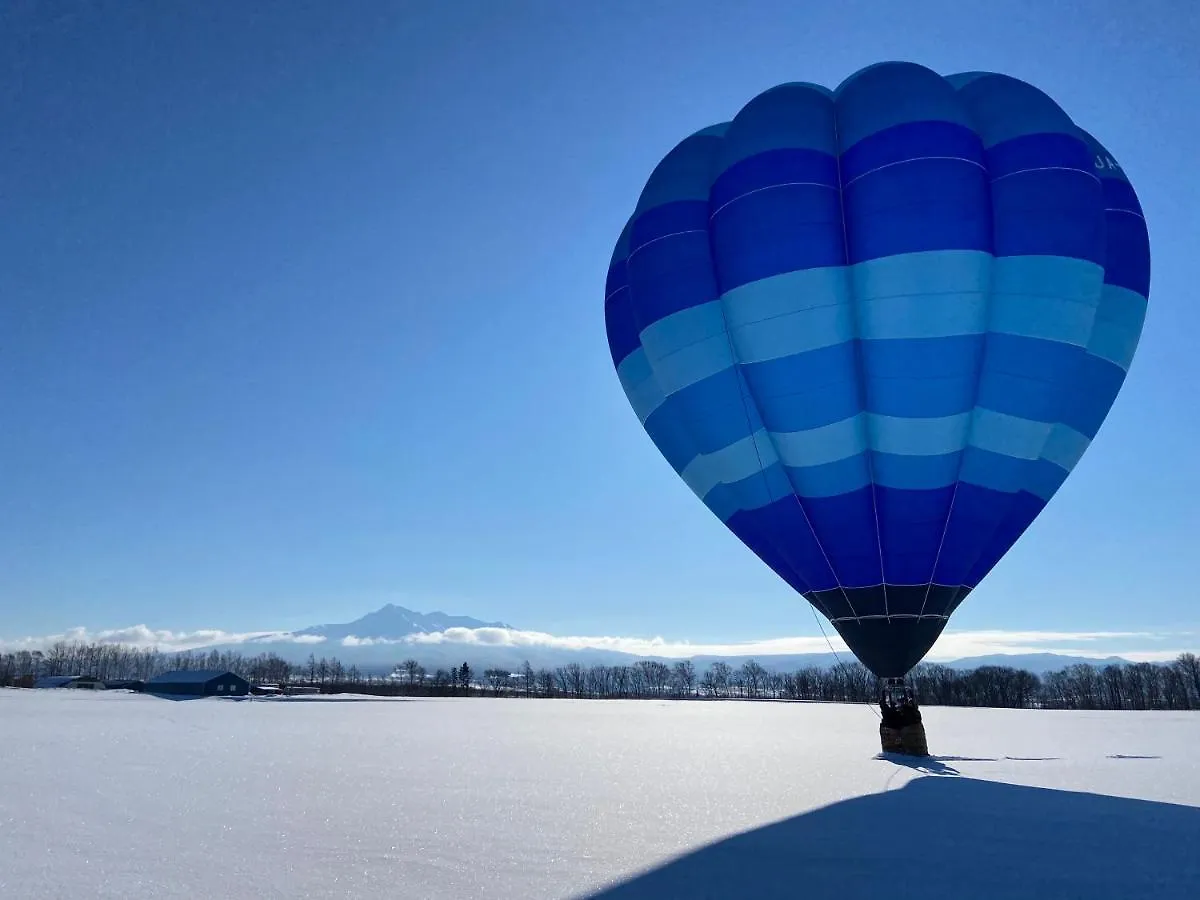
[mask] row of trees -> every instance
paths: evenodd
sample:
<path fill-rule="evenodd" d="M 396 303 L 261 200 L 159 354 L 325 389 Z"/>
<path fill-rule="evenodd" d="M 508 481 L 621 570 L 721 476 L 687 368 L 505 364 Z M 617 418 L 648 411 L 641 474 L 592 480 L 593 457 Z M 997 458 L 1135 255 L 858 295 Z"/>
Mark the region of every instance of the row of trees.
<path fill-rule="evenodd" d="M 669 664 L 653 659 L 615 666 L 574 664 L 535 670 L 527 661 L 517 673 L 495 667 L 476 672 L 468 664 L 429 672 L 415 659 L 407 659 L 388 674 L 366 674 L 333 658 L 311 656 L 299 666 L 272 654 L 249 656 L 231 652 L 201 651 L 168 654 L 116 644 L 61 643 L 46 650 L 0 653 L 0 686 L 28 685 L 42 675 L 87 674 L 105 681 L 142 680 L 171 669 L 218 669 L 235 671 L 252 682 L 314 686 L 323 691 L 442 696 L 477 694 L 580 698 L 762 699 L 837 702 L 873 702 L 879 697 L 879 681 L 857 662 L 825 668 L 809 667 L 790 673 L 769 670 L 753 659 L 736 668 L 718 660 L 700 674 L 689 659 Z M 990 666 L 962 672 L 939 664 L 921 664 L 908 678 L 921 703 L 933 705 L 1071 709 L 1200 709 L 1200 659 L 1188 652 L 1169 664 L 1075 665 L 1041 676 L 1014 668 Z"/>

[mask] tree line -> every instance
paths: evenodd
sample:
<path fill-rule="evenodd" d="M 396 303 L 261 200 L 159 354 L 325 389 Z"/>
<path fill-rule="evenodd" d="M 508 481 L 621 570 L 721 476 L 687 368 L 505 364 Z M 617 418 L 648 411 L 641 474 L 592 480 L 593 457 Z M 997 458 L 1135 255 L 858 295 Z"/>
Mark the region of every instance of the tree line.
<path fill-rule="evenodd" d="M 269 653 L 249 656 L 229 651 L 191 651 L 168 653 L 116 644 L 59 642 L 42 651 L 0 652 L 0 686 L 31 686 L 38 677 L 50 675 L 91 675 L 105 682 L 145 680 L 159 673 L 179 669 L 214 669 L 234 671 L 254 684 L 297 685 L 332 693 L 352 692 L 389 695 L 545 697 L 587 699 L 645 698 L 773 700 L 872 703 L 878 700 L 881 683 L 857 661 L 785 672 L 768 669 L 754 659 L 735 667 L 719 660 L 700 673 L 691 661 L 641 660 L 630 665 L 570 665 L 536 669 L 526 661 L 518 672 L 492 667 L 477 673 L 469 664 L 429 671 L 415 659 L 404 659 L 390 674 L 367 674 L 334 658 L 311 656 L 300 665 Z M 907 679 L 919 701 L 927 705 L 1100 710 L 1105 709 L 1200 710 L 1200 658 L 1188 652 L 1167 664 L 1138 663 L 1102 665 L 1076 664 L 1042 675 L 1011 667 L 987 666 L 965 671 L 934 663 L 920 664 Z"/>

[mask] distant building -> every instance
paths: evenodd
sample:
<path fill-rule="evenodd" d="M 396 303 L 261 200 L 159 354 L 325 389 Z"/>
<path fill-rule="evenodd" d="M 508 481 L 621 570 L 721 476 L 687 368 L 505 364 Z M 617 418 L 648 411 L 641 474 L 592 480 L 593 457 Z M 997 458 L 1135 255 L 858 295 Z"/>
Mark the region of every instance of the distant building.
<path fill-rule="evenodd" d="M 144 690 L 148 693 L 159 694 L 201 696 L 246 696 L 250 689 L 248 681 L 232 672 L 219 670 L 178 670 L 154 676 L 146 682 Z"/>
<path fill-rule="evenodd" d="M 34 683 L 34 687 L 40 689 L 63 688 L 99 690 L 105 690 L 105 684 L 92 676 L 70 675 L 72 676 L 45 676 L 37 679 Z"/>
<path fill-rule="evenodd" d="M 142 691 L 145 689 L 145 681 L 138 679 L 121 679 L 117 680 L 110 680 L 105 683 L 106 690 L 119 690 Z"/>

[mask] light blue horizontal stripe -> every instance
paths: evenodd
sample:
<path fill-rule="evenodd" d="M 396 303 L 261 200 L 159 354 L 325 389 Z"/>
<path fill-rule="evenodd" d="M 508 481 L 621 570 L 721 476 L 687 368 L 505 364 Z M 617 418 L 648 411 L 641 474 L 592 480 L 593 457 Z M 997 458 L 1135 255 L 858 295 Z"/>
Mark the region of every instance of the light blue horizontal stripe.
<path fill-rule="evenodd" d="M 652 323 L 641 331 L 640 340 L 649 361 L 656 365 L 664 359 L 680 351 L 716 336 L 723 336 L 726 330 L 724 317 L 719 301 L 712 301 L 680 310 Z"/>
<path fill-rule="evenodd" d="M 678 350 L 652 363 L 655 376 L 664 394 L 670 396 L 687 387 L 719 373 L 734 368 L 734 359 L 728 336 L 722 333 Z"/>
<path fill-rule="evenodd" d="M 906 489 L 929 489 L 949 486 L 959 478 L 958 455 L 965 447 L 980 451 L 993 462 L 983 476 L 973 476 L 973 469 L 965 465 L 960 479 L 1011 493 L 1021 486 L 1006 479 L 1023 463 L 1048 462 L 1069 473 L 1089 445 L 1088 439 L 1067 426 L 1026 420 L 984 409 L 936 419 L 906 419 L 864 414 L 804 432 L 772 433 L 762 429 L 714 453 L 697 455 L 680 474 L 692 489 L 702 498 L 719 485 L 732 485 L 782 461 L 799 496 L 834 496 L 864 487 L 870 480 L 868 473 L 873 466 L 876 484 Z M 867 431 L 872 436 L 870 463 L 867 456 Z"/>
<path fill-rule="evenodd" d="M 992 260 L 988 254 L 971 251 L 933 251 L 872 260 L 852 267 L 813 269 L 787 273 L 734 288 L 719 300 L 682 310 L 649 325 L 640 338 L 666 397 L 734 365 L 728 340 L 732 339 L 738 362 L 748 365 L 826 348 L 854 339 L 856 323 L 848 302 L 848 270 L 855 285 L 858 309 L 857 336 L 865 340 L 933 339 L 985 333 L 989 316 L 996 322 L 991 331 L 1083 345 L 1087 312 L 1053 297 L 1076 297 L 1086 302 L 1089 285 L 1098 288 L 1104 272 L 1091 263 L 1056 257 L 1017 257 Z M 988 271 L 996 272 L 996 285 L 1014 291 L 1025 286 L 1041 292 L 1035 296 L 992 294 L 991 311 L 986 311 L 988 294 L 976 290 L 988 283 Z M 1128 339 L 1107 332 L 1097 344 L 1108 356 L 1129 357 Z M 1095 307 L 1098 293 L 1089 302 Z"/>
<path fill-rule="evenodd" d="M 828 425 L 798 432 L 772 434 L 772 439 L 785 465 L 800 468 L 818 466 L 855 456 L 865 451 L 867 446 L 864 418 L 861 414 Z"/>
<path fill-rule="evenodd" d="M 993 258 L 988 252 L 973 250 L 937 250 L 910 253 L 868 260 L 851 266 L 851 279 L 854 295 L 859 301 L 886 297 L 951 293 L 985 293 L 990 289 Z"/>
<path fill-rule="evenodd" d="M 1092 262 L 1075 258 L 1047 255 L 999 257 L 992 261 L 991 291 L 1001 294 L 1049 296 L 1095 305 L 1104 281 L 1104 268 Z"/>
<path fill-rule="evenodd" d="M 784 273 L 744 284 L 731 289 L 722 296 L 721 301 L 729 329 L 734 330 L 753 323 L 761 322 L 804 310 L 850 303 L 848 267 L 839 266 L 806 269 Z"/>
<path fill-rule="evenodd" d="M 975 411 L 969 442 L 971 446 L 1013 459 L 1044 460 L 1068 472 L 1072 470 L 1090 444 L 1089 438 L 1064 424 L 1037 422 L 977 407 Z"/>
<path fill-rule="evenodd" d="M 1041 455 L 1053 426 L 1049 423 L 1028 420 L 978 407 L 974 414 L 969 441 L 971 446 L 1016 459 L 1037 460 Z"/>
<path fill-rule="evenodd" d="M 868 414 L 868 431 L 871 441 L 871 448 L 882 453 L 904 456 L 934 456 L 952 453 L 959 450 L 965 445 L 971 422 L 971 412 L 965 412 L 955 415 L 932 418 L 907 418 Z"/>
<path fill-rule="evenodd" d="M 938 251 L 870 261 L 853 267 L 857 286 L 878 293 L 876 299 L 860 301 L 860 330 L 879 350 L 924 336 L 980 333 L 968 311 L 974 304 L 967 294 L 886 295 L 888 284 L 903 289 L 976 285 L 989 268 L 998 288 L 1036 288 L 1030 295 L 996 293 L 992 299 L 993 333 L 1081 346 L 1088 315 L 1095 315 L 1085 344 L 1090 352 L 1127 370 L 1145 318 L 1146 298 L 1127 289 L 1108 285 L 1093 297 L 1094 312 L 1087 311 L 1088 292 L 1096 287 L 1099 268 L 1090 262 L 1054 257 L 1017 257 L 996 259 L 974 251 Z M 644 359 L 631 359 L 621 367 L 622 384 L 642 422 L 670 396 L 734 367 L 731 339 L 739 360 L 747 365 L 773 365 L 847 343 L 853 321 L 847 317 L 848 278 L 841 267 L 787 273 L 732 289 L 722 299 L 677 312 L 643 330 Z M 942 302 L 963 303 L 957 314 L 932 314 Z M 645 364 L 650 364 L 654 377 L 646 377 Z M 724 332 L 726 318 L 734 332 Z M 1047 297 L 1047 287 L 1058 293 Z"/>
<path fill-rule="evenodd" d="M 868 486 L 874 469 L 874 483 L 881 487 L 908 490 L 934 490 L 946 488 L 958 481 L 1009 494 L 1027 491 L 1048 501 L 1067 478 L 1067 470 L 1044 459 L 1022 459 L 996 454 L 977 447 L 969 447 L 960 453 L 923 457 L 874 453 L 869 461 L 866 453 L 833 463 L 801 469 L 789 467 L 785 469 L 789 484 L 784 485 L 779 464 L 770 465 L 765 471 L 753 471 L 737 481 L 714 483 L 702 498 L 714 513 L 725 521 L 737 511 L 759 509 L 792 491 L 802 499 L 830 498 L 852 493 Z M 694 482 L 690 486 L 695 490 L 702 486 Z"/>
<path fill-rule="evenodd" d="M 928 339 L 985 333 L 987 329 L 988 294 L 984 293 L 959 293 L 895 296 L 859 301 L 859 337 L 870 340 Z"/>
<path fill-rule="evenodd" d="M 765 468 L 779 461 L 766 431 L 760 430 L 717 452 L 698 456 L 680 473 L 682 478 L 695 493 L 702 498 L 719 484 L 734 484 L 760 472 Z"/>
<path fill-rule="evenodd" d="M 1089 304 L 1054 297 L 1010 294 L 994 294 L 988 331 L 1031 338 L 1055 341 L 1083 347 L 1088 344 L 1094 328 L 1096 307 L 1095 302 Z"/>
<path fill-rule="evenodd" d="M 808 309 L 732 329 L 731 334 L 738 360 L 744 365 L 782 358 L 837 345 L 854 339 L 855 327 L 853 311 L 848 303 Z"/>
<path fill-rule="evenodd" d="M 1042 256 L 1002 257 L 994 260 L 989 331 L 1059 342 L 1084 347 L 1091 337 L 1103 286 L 1104 269 L 1095 263 L 1073 258 L 1046 255 Z"/>
<path fill-rule="evenodd" d="M 1052 427 L 1041 456 L 1045 460 L 1057 466 L 1068 473 L 1073 470 L 1090 444 L 1090 438 L 1063 424 L 1056 424 Z"/>

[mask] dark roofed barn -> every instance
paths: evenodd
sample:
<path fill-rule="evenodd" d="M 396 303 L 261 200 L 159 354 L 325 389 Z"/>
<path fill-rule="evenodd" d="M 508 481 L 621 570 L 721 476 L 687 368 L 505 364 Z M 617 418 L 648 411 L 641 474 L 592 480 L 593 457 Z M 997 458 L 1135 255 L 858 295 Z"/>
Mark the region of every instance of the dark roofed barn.
<path fill-rule="evenodd" d="M 146 693 L 199 696 L 243 696 L 249 693 L 249 682 L 232 672 L 220 670 L 178 670 L 154 676 L 145 683 Z"/>
<path fill-rule="evenodd" d="M 73 675 L 69 676 L 45 676 L 35 680 L 34 688 L 67 688 L 101 690 L 105 689 L 105 684 L 96 678 L 90 676 Z"/>

